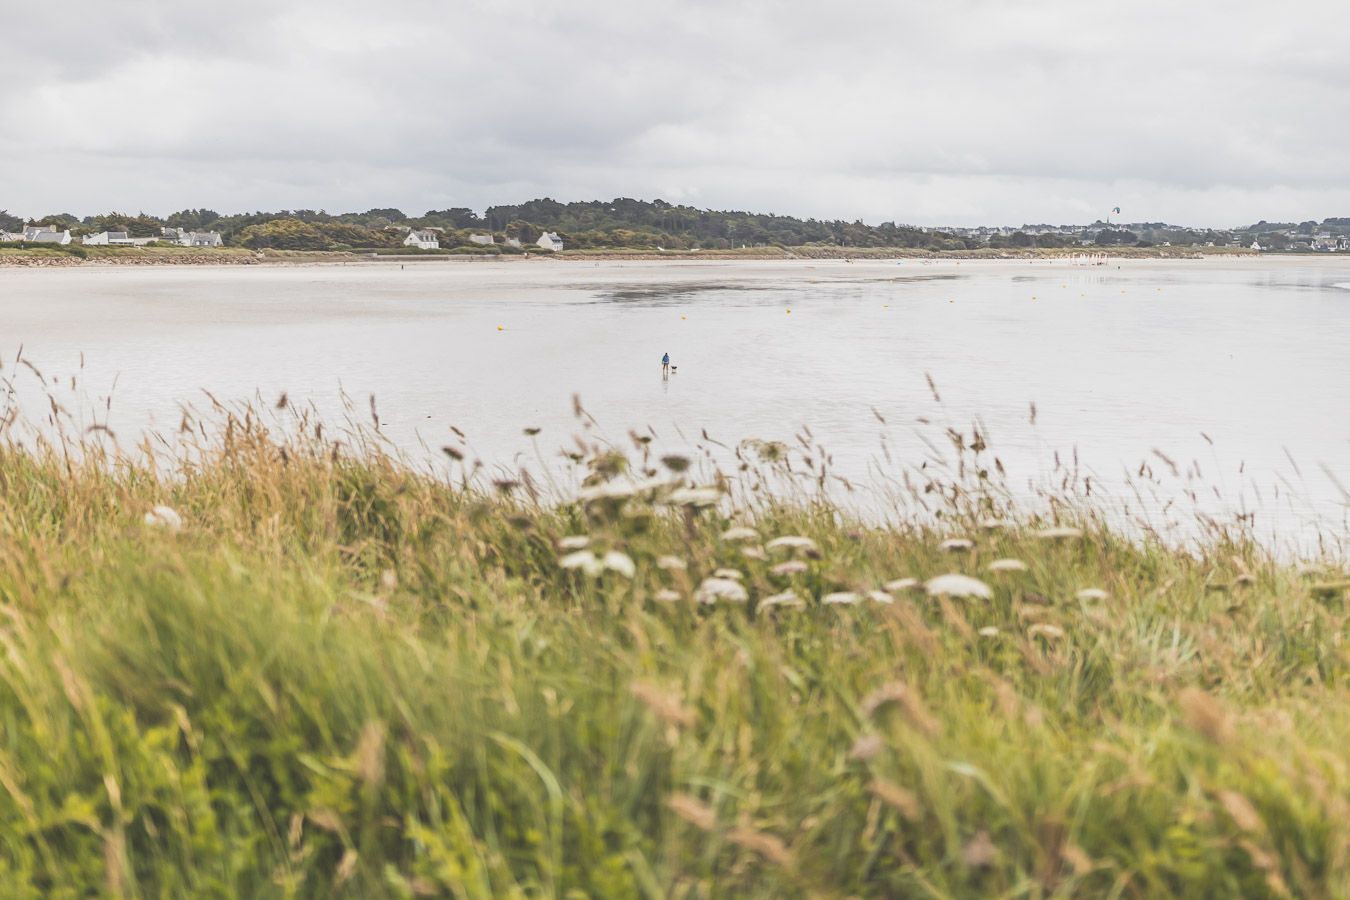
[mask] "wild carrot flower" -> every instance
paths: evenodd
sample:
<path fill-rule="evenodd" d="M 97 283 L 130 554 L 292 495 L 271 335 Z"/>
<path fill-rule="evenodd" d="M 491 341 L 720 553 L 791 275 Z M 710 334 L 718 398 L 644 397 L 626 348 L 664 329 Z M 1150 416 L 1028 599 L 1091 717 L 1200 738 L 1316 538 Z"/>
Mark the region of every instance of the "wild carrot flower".
<path fill-rule="evenodd" d="M 588 576 L 595 577 L 600 575 L 604 568 L 600 560 L 590 550 L 581 550 L 566 555 L 561 558 L 559 563 L 562 568 L 572 570 L 579 570 Z"/>
<path fill-rule="evenodd" d="M 687 566 L 686 562 L 682 559 L 678 557 L 670 555 L 662 555 L 655 561 L 659 569 L 666 570 L 685 570 Z"/>
<path fill-rule="evenodd" d="M 906 577 L 896 579 L 886 582 L 883 586 L 884 590 L 892 594 L 899 593 L 920 587 L 919 579 Z"/>
<path fill-rule="evenodd" d="M 1080 589 L 1076 594 L 1076 598 L 1081 601 L 1102 601 L 1108 599 L 1109 595 L 1105 590 L 1095 587 Z"/>
<path fill-rule="evenodd" d="M 748 593 L 739 581 L 726 578 L 712 577 L 704 580 L 696 591 L 695 598 L 701 604 L 710 605 L 722 601 L 737 603 L 746 603 L 749 598 Z"/>
<path fill-rule="evenodd" d="M 571 551 L 580 550 L 586 548 L 590 542 L 589 536 L 585 535 L 569 535 L 558 540 L 558 547 L 560 550 Z"/>
<path fill-rule="evenodd" d="M 954 552 L 967 551 L 973 548 L 973 542 L 965 538 L 952 538 L 942 542 L 940 549 L 950 552 Z"/>
<path fill-rule="evenodd" d="M 777 607 L 804 607 L 804 602 L 793 590 L 787 590 L 780 593 L 774 594 L 760 600 L 757 608 L 766 609 Z"/>
<path fill-rule="evenodd" d="M 816 549 L 816 544 L 812 539 L 802 536 L 791 535 L 789 536 L 781 536 L 773 539 L 766 544 L 766 548 L 772 552 L 780 550 L 795 550 L 810 551 Z"/>
<path fill-rule="evenodd" d="M 833 592 L 825 594 L 822 598 L 822 603 L 826 605 L 853 605 L 859 603 L 862 599 L 860 595 L 853 592 Z"/>
<path fill-rule="evenodd" d="M 755 529 L 743 526 L 734 526 L 722 533 L 721 540 L 728 542 L 751 541 L 758 540 L 759 534 Z"/>
<path fill-rule="evenodd" d="M 771 573 L 777 576 L 788 576 L 807 572 L 809 567 L 806 563 L 798 560 L 790 560 L 778 564 L 772 567 Z"/>
<path fill-rule="evenodd" d="M 605 568 L 615 572 L 631 580 L 635 574 L 635 563 L 627 554 L 617 551 L 610 551 L 603 557 L 603 564 Z"/>
<path fill-rule="evenodd" d="M 712 506 L 719 502 L 722 496 L 722 492 L 716 488 L 702 487 L 694 488 L 680 488 L 673 491 L 668 498 L 668 502 L 672 505 L 698 509 Z"/>
<path fill-rule="evenodd" d="M 1035 532 L 1035 536 L 1042 539 L 1051 540 L 1068 540 L 1081 538 L 1083 534 L 1082 530 L 1078 528 L 1069 526 L 1060 526 L 1045 529 Z"/>
<path fill-rule="evenodd" d="M 1016 559 L 1006 558 L 995 560 L 989 564 L 988 569 L 990 572 L 1001 573 L 1026 572 L 1028 568 L 1025 563 Z"/>
<path fill-rule="evenodd" d="M 989 586 L 979 580 L 962 574 L 952 573 L 935 577 L 925 583 L 925 589 L 930 596 L 970 597 L 981 599 L 992 599 L 993 594 Z"/>
<path fill-rule="evenodd" d="M 180 516 L 172 507 L 164 505 L 157 505 L 144 515 L 145 524 L 157 527 L 161 527 L 173 532 L 180 531 L 184 525 Z"/>

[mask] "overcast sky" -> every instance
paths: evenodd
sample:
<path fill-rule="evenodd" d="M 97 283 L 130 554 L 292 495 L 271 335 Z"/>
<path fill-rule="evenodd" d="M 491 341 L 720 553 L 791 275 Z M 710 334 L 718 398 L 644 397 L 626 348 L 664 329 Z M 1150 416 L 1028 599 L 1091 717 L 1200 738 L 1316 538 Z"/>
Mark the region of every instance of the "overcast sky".
<path fill-rule="evenodd" d="M 210 207 L 223 212 L 304 207 L 343 211 L 393 205 L 410 212 L 553 197 L 564 201 L 625 196 L 807 216 L 930 224 L 1087 222 L 1119 204 L 1127 221 L 1158 220 L 1219 226 L 1350 214 L 1350 3 L 1142 0 L 1087 4 L 1078 0 L 662 0 L 402 0 L 399 4 L 337 0 L 31 3 L 0 0 L 0 207 L 24 215 Z"/>

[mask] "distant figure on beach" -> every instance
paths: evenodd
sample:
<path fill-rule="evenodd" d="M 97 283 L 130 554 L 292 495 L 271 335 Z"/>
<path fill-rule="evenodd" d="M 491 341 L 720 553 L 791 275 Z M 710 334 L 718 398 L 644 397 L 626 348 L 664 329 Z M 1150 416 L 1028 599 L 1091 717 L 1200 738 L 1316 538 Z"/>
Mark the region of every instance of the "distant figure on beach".
<path fill-rule="evenodd" d="M 661 362 L 662 366 L 662 374 L 665 375 L 669 374 L 670 360 L 669 352 L 663 354 Z"/>

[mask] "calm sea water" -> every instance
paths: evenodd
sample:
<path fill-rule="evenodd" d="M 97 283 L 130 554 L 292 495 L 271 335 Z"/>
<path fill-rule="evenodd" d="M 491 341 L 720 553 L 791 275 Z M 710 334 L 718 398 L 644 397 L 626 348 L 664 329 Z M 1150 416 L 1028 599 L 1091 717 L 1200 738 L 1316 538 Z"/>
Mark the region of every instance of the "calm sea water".
<path fill-rule="evenodd" d="M 473 456 L 505 467 L 536 455 L 522 428 L 534 427 L 546 461 L 579 429 L 571 398 L 578 394 L 602 433 L 621 441 L 629 428 L 651 428 L 665 447 L 695 445 L 703 431 L 728 446 L 746 437 L 789 440 L 804 425 L 833 452 L 835 471 L 864 482 L 888 466 L 879 454 L 884 433 L 893 459 L 917 462 L 942 423 L 966 428 L 978 417 L 1015 480 L 1050 479 L 1056 450 L 1110 486 L 1145 463 L 1161 473 L 1176 463 L 1173 490 L 1212 494 L 1214 509 L 1260 509 L 1264 521 L 1344 520 L 1344 499 L 1336 481 L 1350 485 L 1350 259 L 1125 261 L 1098 268 L 1050 262 L 701 262 L 693 263 L 429 262 L 298 267 L 0 269 L 0 370 L 33 412 L 35 375 L 14 363 L 19 346 L 86 422 L 105 422 L 126 442 L 144 427 L 173 429 L 183 402 L 202 406 L 203 388 L 223 399 L 308 399 L 326 416 L 340 416 L 343 389 L 365 415 L 368 395 L 375 394 L 385 433 L 413 454 L 452 441 L 451 425 L 465 432 Z M 678 371 L 663 381 L 658 360 L 669 351 Z M 931 375 L 942 401 L 935 401 L 924 375 Z"/>

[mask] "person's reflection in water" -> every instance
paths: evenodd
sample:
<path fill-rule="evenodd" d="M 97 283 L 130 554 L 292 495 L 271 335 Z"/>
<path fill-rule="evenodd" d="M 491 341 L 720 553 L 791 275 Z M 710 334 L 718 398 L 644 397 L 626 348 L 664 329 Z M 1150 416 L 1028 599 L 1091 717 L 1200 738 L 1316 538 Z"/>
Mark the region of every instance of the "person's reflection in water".
<path fill-rule="evenodd" d="M 670 378 L 668 370 L 664 366 L 661 378 L 663 390 L 663 393 L 668 393 Z"/>

